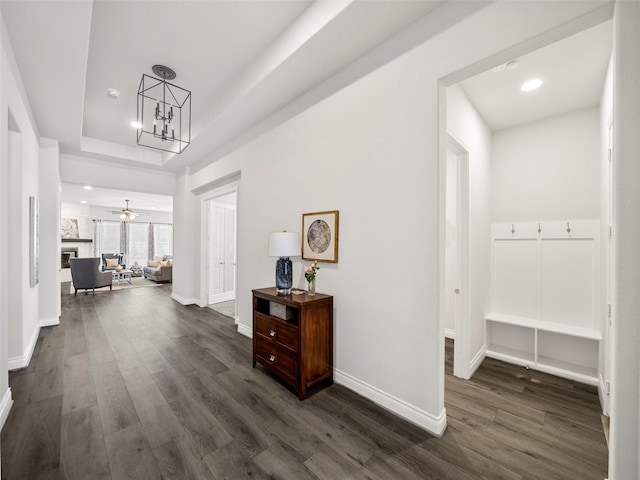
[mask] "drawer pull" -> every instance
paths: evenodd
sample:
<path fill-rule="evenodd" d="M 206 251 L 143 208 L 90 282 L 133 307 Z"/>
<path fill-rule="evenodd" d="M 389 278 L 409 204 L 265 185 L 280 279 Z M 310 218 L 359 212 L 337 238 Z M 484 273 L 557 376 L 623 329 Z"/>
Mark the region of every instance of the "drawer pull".
<path fill-rule="evenodd" d="M 272 330 L 271 329 L 269 333 L 271 337 L 275 337 L 276 333 L 276 331 Z"/>
<path fill-rule="evenodd" d="M 269 357 L 269 361 L 272 362 L 273 362 L 277 359 L 276 358 L 275 356 L 271 354 Z"/>

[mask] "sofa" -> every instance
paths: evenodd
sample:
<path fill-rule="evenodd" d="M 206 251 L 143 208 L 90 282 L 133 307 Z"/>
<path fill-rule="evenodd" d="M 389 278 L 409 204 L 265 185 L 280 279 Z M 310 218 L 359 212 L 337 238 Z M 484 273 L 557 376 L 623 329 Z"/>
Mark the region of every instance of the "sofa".
<path fill-rule="evenodd" d="M 158 282 L 172 282 L 172 267 L 173 259 L 172 255 L 166 255 L 162 257 L 157 257 L 153 260 L 149 260 L 143 268 L 143 274 L 145 278 Z"/>
<path fill-rule="evenodd" d="M 126 268 L 125 262 L 123 256 L 117 253 L 101 253 L 102 261 L 102 270 L 105 271 L 111 270 L 115 270 L 119 264 L 122 268 Z"/>

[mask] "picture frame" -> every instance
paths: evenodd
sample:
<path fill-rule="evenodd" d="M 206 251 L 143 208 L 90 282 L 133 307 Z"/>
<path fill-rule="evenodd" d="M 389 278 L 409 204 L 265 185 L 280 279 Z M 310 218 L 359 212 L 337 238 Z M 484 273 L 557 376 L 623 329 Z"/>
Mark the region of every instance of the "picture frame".
<path fill-rule="evenodd" d="M 339 211 L 337 210 L 308 213 L 302 213 L 302 259 L 305 260 L 332 263 L 338 263 L 339 229 Z"/>

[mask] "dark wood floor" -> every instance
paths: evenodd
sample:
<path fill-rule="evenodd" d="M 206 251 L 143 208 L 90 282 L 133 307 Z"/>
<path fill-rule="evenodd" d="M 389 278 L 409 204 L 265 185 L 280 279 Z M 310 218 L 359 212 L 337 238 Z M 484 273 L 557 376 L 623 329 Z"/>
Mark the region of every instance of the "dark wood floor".
<path fill-rule="evenodd" d="M 447 349 L 446 403 L 449 426 L 443 438 L 437 439 L 336 384 L 302 402 L 259 368 L 251 369 L 251 341 L 236 332 L 231 320 L 206 308 L 184 307 L 169 299 L 169 286 L 103 292 L 93 295 L 63 296 L 62 325 L 43 329 L 29 368 L 9 374 L 15 403 L 2 433 L 2 479 L 101 479 L 332 479 L 474 479 L 604 479 L 607 468 L 607 452 L 594 389 L 487 359 L 471 381 L 465 381 L 450 376 L 452 348 Z"/>

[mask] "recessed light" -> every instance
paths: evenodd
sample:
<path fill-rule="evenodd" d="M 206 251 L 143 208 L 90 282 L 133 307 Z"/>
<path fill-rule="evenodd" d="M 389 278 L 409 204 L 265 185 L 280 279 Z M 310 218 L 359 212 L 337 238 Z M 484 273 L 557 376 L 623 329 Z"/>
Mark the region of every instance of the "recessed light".
<path fill-rule="evenodd" d="M 531 79 L 526 82 L 521 86 L 521 90 L 526 92 L 534 90 L 538 88 L 542 85 L 543 81 L 539 79 L 535 78 L 537 79 Z"/>
<path fill-rule="evenodd" d="M 83 204 L 87 204 L 87 201 L 85 200 L 81 200 L 80 203 Z"/>
<path fill-rule="evenodd" d="M 91 190 L 92 188 L 92 186 L 86 185 L 83 187 L 85 190 Z"/>
<path fill-rule="evenodd" d="M 136 121 L 134 121 L 130 123 L 131 126 L 137 129 L 141 129 L 143 125 Z"/>
<path fill-rule="evenodd" d="M 107 91 L 108 95 L 113 98 L 119 98 L 120 94 L 120 91 L 116 89 L 112 88 L 108 88 Z"/>

